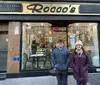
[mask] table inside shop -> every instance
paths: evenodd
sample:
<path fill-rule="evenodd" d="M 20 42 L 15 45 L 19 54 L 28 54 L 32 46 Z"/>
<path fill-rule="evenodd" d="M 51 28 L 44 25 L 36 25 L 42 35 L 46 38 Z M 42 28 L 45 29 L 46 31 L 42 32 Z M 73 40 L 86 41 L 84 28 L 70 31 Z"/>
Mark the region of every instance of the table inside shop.
<path fill-rule="evenodd" d="M 39 58 L 44 58 L 46 56 L 43 54 L 33 54 L 29 56 L 31 57 L 29 58 L 33 58 L 34 59 L 35 57 L 37 64 L 37 68 L 39 68 Z"/>

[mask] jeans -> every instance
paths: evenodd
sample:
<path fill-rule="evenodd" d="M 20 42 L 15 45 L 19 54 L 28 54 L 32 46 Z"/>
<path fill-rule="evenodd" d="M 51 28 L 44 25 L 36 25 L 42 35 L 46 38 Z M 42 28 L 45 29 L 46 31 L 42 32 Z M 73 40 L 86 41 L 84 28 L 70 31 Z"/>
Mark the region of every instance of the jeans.
<path fill-rule="evenodd" d="M 64 71 L 56 70 L 56 74 L 58 85 L 68 85 L 67 82 L 67 74 L 68 76 L 67 71 Z"/>
<path fill-rule="evenodd" d="M 77 85 L 86 85 L 86 83 L 81 82 L 77 81 Z"/>

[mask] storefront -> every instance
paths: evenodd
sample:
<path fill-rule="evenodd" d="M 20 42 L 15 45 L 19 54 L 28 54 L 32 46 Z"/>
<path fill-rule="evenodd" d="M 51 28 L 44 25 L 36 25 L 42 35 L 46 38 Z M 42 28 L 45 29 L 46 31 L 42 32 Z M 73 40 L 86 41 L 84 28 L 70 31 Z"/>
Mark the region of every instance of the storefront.
<path fill-rule="evenodd" d="M 90 53 L 92 62 L 92 66 L 90 68 L 89 72 L 98 72 L 100 71 L 99 66 L 100 68 L 100 58 L 99 54 L 100 48 L 99 43 L 100 45 L 100 40 L 99 36 L 100 32 L 100 3 L 89 3 L 92 1 L 85 3 L 87 2 L 67 2 L 67 0 L 62 2 L 60 0 L 57 2 L 58 1 L 52 2 L 41 2 L 13 1 L 8 2 L 4 1 L 5 2 L 0 2 L 0 49 L 1 61 L 0 72 L 5 75 L 7 74 L 7 77 L 12 77 L 31 76 L 50 75 L 50 71 L 52 68 L 51 55 L 52 51 L 57 45 L 57 40 L 59 39 L 63 39 L 64 41 L 65 46 L 72 52 L 75 47 L 75 41 L 80 40 L 82 40 L 85 50 Z M 70 68 L 69 69 L 69 73 L 71 73 L 72 72 Z"/>

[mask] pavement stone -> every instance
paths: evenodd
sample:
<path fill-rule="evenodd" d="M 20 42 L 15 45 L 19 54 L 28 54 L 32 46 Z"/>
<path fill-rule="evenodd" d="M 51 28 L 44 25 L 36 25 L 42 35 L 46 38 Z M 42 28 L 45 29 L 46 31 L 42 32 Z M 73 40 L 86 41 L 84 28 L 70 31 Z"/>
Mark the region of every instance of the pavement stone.
<path fill-rule="evenodd" d="M 16 83 L 17 78 L 15 79 L 10 79 L 0 80 L 0 85 L 14 85 L 15 81 Z"/>
<path fill-rule="evenodd" d="M 100 73 L 91 73 L 93 74 L 89 74 L 89 81 L 91 84 L 92 85 L 100 85 Z"/>
<path fill-rule="evenodd" d="M 57 81 L 55 76 L 44 76 L 40 77 L 32 77 L 18 78 L 14 78 L 3 80 L 0 81 L 0 85 L 57 85 Z M 75 80 L 73 77 L 74 76 L 68 76 L 68 85 L 76 85 L 76 81 Z M 91 85 L 88 81 L 87 85 Z"/>

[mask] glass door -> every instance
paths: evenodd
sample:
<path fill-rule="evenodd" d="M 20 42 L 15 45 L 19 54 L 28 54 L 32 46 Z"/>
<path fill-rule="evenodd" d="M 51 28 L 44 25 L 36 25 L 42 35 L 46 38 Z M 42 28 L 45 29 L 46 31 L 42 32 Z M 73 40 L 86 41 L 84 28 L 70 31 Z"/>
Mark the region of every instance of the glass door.
<path fill-rule="evenodd" d="M 52 36 L 53 40 L 53 47 L 54 49 L 57 45 L 57 41 L 60 39 L 62 39 L 64 42 L 64 46 L 67 47 L 67 36 L 66 27 L 53 27 L 53 32 Z"/>
<path fill-rule="evenodd" d="M 8 47 L 8 34 L 2 34 L 3 32 L 0 34 L 0 71 L 7 71 L 7 61 Z"/>
<path fill-rule="evenodd" d="M 0 25 L 0 72 L 7 72 L 7 63 L 8 49 L 8 23 L 4 22 L 1 22 Z"/>

